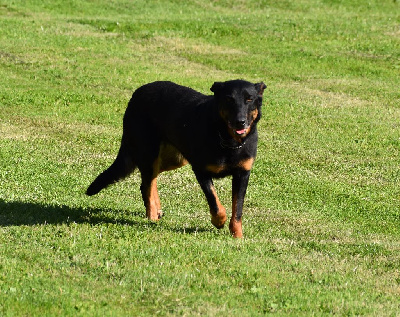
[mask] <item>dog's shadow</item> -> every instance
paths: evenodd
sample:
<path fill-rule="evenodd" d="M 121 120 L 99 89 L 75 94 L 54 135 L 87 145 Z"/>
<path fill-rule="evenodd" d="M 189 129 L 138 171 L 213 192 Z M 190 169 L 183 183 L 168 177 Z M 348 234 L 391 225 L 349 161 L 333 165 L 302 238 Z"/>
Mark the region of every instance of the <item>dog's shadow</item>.
<path fill-rule="evenodd" d="M 128 219 L 119 217 L 115 217 L 110 213 L 98 208 L 91 208 L 71 207 L 63 205 L 45 205 L 37 203 L 25 202 L 7 202 L 1 199 L 0 200 L 0 227 L 11 226 L 20 226 L 25 225 L 30 226 L 44 224 L 63 224 L 75 222 L 76 223 L 88 223 L 93 225 L 103 223 L 119 223 L 131 225 L 134 225 L 138 223 Z"/>
<path fill-rule="evenodd" d="M 75 223 L 87 223 L 92 225 L 103 224 L 110 224 L 131 225 L 134 231 L 135 226 L 139 226 L 146 222 L 150 226 L 158 227 L 158 223 L 151 222 L 147 220 L 142 212 L 132 212 L 132 216 L 140 218 L 137 220 L 127 219 L 132 217 L 126 216 L 124 211 L 106 210 L 98 208 L 84 207 L 71 207 L 63 205 L 45 205 L 37 203 L 25 202 L 6 202 L 0 198 L 0 227 L 17 226 L 29 226 L 49 224 L 56 225 Z M 178 233 L 191 234 L 202 232 L 210 231 L 212 228 L 187 227 L 183 228 L 179 228 L 164 223 L 160 224 L 164 229 Z"/>

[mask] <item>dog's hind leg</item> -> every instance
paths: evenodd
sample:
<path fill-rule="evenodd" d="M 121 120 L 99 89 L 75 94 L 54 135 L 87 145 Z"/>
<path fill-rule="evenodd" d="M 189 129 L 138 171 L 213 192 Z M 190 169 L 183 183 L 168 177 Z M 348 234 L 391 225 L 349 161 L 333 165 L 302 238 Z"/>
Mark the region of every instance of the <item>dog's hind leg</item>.
<path fill-rule="evenodd" d="M 96 194 L 109 185 L 116 182 L 121 179 L 125 178 L 127 176 L 132 173 L 136 166 L 133 160 L 131 147 L 126 143 L 123 136 L 121 143 L 121 146 L 118 154 L 115 160 L 110 167 L 100 174 L 91 184 L 88 188 L 86 192 L 87 196 L 91 196 Z"/>
<path fill-rule="evenodd" d="M 161 205 L 157 187 L 157 176 L 162 172 L 172 170 L 184 166 L 187 162 L 182 155 L 176 148 L 169 144 L 161 142 L 161 144 L 155 136 L 148 135 L 148 139 L 146 141 L 146 145 L 142 145 L 143 152 L 142 150 L 140 157 L 137 158 L 138 162 L 138 167 L 141 173 L 142 180 L 141 189 L 143 201 L 146 208 L 146 216 L 151 220 L 157 220 L 161 218 L 162 214 Z"/>
<path fill-rule="evenodd" d="M 160 159 L 157 157 L 152 164 L 139 165 L 139 169 L 141 173 L 142 183 L 140 189 L 141 189 L 142 197 L 146 211 L 146 215 L 148 219 L 154 221 L 159 220 L 162 216 L 161 206 L 160 199 L 158 194 L 157 185 L 157 177 L 160 171 Z"/>
<path fill-rule="evenodd" d="M 157 135 L 153 130 L 148 128 L 146 135 L 139 138 L 137 138 L 135 148 L 138 151 L 135 154 L 135 161 L 140 172 L 142 181 L 140 188 L 144 205 L 146 209 L 146 215 L 149 220 L 155 221 L 160 219 L 162 215 L 160 199 L 158 194 L 157 185 L 157 177 L 160 172 L 160 160 L 159 156 L 160 152 L 161 141 Z"/>

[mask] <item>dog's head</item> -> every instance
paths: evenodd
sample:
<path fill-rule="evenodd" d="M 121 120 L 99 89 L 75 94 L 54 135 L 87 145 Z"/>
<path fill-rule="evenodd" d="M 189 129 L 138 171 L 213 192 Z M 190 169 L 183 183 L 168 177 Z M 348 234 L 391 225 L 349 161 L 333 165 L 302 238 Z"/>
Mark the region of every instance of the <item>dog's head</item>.
<path fill-rule="evenodd" d="M 262 96 L 266 85 L 262 82 L 254 84 L 243 80 L 231 80 L 233 81 L 219 82 L 215 82 L 211 88 L 211 90 L 214 94 L 218 108 L 219 114 L 227 125 L 229 133 L 233 138 L 239 141 L 245 137 L 250 132 L 252 127 L 257 123 L 261 116 Z"/>

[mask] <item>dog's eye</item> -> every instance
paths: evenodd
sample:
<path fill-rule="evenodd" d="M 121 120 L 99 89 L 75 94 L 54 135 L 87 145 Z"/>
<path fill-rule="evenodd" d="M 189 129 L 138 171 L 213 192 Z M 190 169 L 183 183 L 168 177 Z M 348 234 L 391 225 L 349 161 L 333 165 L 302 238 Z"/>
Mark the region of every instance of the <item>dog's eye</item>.
<path fill-rule="evenodd" d="M 250 103 L 254 100 L 251 98 L 247 98 L 246 101 L 246 103 Z"/>

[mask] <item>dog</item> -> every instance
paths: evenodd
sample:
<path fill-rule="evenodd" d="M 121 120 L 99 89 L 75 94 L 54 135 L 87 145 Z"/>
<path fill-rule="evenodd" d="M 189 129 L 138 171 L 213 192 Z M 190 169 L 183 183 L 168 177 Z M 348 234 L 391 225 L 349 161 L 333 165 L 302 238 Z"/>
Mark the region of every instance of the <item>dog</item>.
<path fill-rule="evenodd" d="M 206 197 L 210 211 L 212 224 L 217 228 L 222 228 L 227 220 L 226 211 L 218 198 L 212 179 L 232 175 L 232 215 L 229 225 L 230 232 L 233 237 L 239 238 L 243 236 L 242 227 L 242 208 L 251 170 L 256 157 L 258 136 L 257 131 L 257 124 L 261 117 L 263 93 L 266 86 L 263 82 L 253 83 L 242 80 L 233 80 L 224 82 L 215 82 L 210 89 L 214 95 L 205 95 L 190 88 L 166 81 L 153 82 L 142 86 L 134 92 L 128 104 L 123 120 L 123 132 L 120 149 L 116 158 L 112 165 L 97 177 L 88 188 L 86 194 L 92 196 L 109 185 L 129 175 L 137 167 L 141 174 L 142 182 L 140 188 L 148 219 L 156 221 L 162 217 L 160 200 L 157 189 L 157 176 L 162 172 L 176 169 L 189 163 Z"/>

